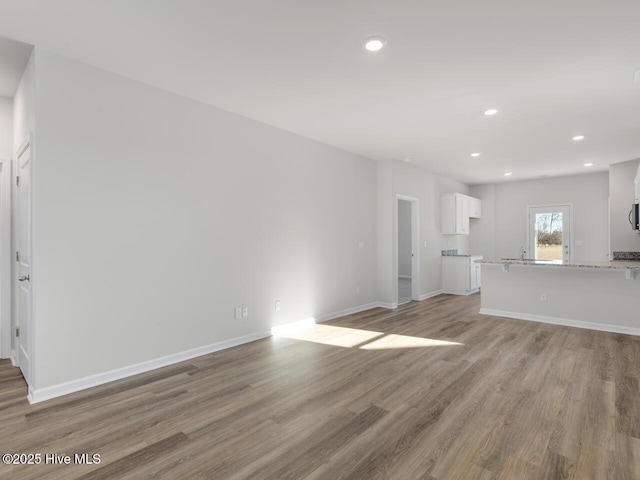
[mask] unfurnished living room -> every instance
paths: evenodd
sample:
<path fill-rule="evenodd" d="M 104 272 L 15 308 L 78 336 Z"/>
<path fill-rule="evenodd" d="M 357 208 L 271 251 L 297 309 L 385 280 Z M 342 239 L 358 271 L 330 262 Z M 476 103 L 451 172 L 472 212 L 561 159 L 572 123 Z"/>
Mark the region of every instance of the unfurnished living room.
<path fill-rule="evenodd" d="M 153 0 L 0 0 L 0 479 L 418 480 L 640 479 L 640 2 L 628 0 L 457 1 Z"/>

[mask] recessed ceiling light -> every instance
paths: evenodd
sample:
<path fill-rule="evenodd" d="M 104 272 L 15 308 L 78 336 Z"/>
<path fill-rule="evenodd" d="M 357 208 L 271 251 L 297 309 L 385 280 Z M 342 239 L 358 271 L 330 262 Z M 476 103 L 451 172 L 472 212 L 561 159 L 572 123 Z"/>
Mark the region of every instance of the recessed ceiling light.
<path fill-rule="evenodd" d="M 378 36 L 374 36 L 366 39 L 364 45 L 367 51 L 375 52 L 381 50 L 384 46 L 386 44 L 386 40 L 382 37 Z"/>
<path fill-rule="evenodd" d="M 586 137 L 583 135 L 577 135 L 571 138 L 573 139 L 571 140 L 578 141 L 582 140 Z"/>
<path fill-rule="evenodd" d="M 590 167 L 594 165 L 594 163 L 592 162 L 586 162 L 588 163 L 584 163 L 585 168 L 586 167 Z"/>
<path fill-rule="evenodd" d="M 491 116 L 494 115 L 499 112 L 498 111 L 497 109 L 490 109 L 488 110 L 487 110 L 483 113 L 487 116 Z"/>
<path fill-rule="evenodd" d="M 639 69 L 634 72 L 634 78 L 633 83 L 640 84 L 640 69 Z"/>
<path fill-rule="evenodd" d="M 479 157 L 481 154 L 478 152 L 474 152 L 476 153 L 471 153 L 470 156 L 473 157 Z"/>
<path fill-rule="evenodd" d="M 506 176 L 511 176 L 512 174 L 512 172 L 507 172 L 503 174 Z"/>

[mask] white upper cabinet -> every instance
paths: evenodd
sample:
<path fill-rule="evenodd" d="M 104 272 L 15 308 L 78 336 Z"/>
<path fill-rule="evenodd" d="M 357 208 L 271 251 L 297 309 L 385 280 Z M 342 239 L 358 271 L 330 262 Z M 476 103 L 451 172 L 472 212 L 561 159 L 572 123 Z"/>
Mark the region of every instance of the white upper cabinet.
<path fill-rule="evenodd" d="M 469 218 L 480 218 L 481 214 L 481 200 L 458 193 L 450 193 L 442 195 L 442 234 L 448 234 L 469 235 Z"/>
<path fill-rule="evenodd" d="M 481 204 L 482 204 L 481 200 L 473 197 L 468 197 L 469 199 L 469 206 L 470 204 L 469 212 L 469 216 L 472 218 L 481 218 L 482 208 Z"/>

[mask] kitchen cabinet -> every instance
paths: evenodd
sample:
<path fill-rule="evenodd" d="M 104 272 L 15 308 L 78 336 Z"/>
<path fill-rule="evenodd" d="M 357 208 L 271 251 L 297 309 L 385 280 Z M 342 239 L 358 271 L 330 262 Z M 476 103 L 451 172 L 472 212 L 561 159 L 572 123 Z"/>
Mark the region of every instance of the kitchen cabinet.
<path fill-rule="evenodd" d="M 470 218 L 481 218 L 481 200 L 473 197 L 468 197 L 469 199 L 469 214 Z"/>
<path fill-rule="evenodd" d="M 468 295 L 478 292 L 481 286 L 481 265 L 474 262 L 483 258 L 482 255 L 473 255 L 469 256 L 442 256 L 443 293 L 462 295 Z"/>
<path fill-rule="evenodd" d="M 471 261 L 470 266 L 470 291 L 477 291 L 481 286 L 481 264 Z M 475 256 L 474 259 L 477 260 L 482 259 L 482 256 Z"/>
<path fill-rule="evenodd" d="M 448 193 L 442 195 L 442 233 L 446 234 L 469 235 L 470 218 L 480 218 L 481 214 L 481 200 L 458 193 Z"/>

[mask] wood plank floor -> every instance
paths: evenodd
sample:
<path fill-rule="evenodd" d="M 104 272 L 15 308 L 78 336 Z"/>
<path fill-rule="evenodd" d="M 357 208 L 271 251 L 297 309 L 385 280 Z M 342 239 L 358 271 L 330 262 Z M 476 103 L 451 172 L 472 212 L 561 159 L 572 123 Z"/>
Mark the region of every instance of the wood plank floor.
<path fill-rule="evenodd" d="M 155 478 L 182 479 L 442 479 L 640 479 L 640 338 L 479 315 L 479 296 L 459 297 L 443 295 L 394 310 L 376 309 L 321 324 L 308 331 L 266 339 L 32 406 L 25 401 L 26 387 L 18 373 L 5 361 L 0 364 L 0 453 L 101 454 L 101 463 L 96 465 L 0 465 L 1 479 L 132 479 Z"/>

